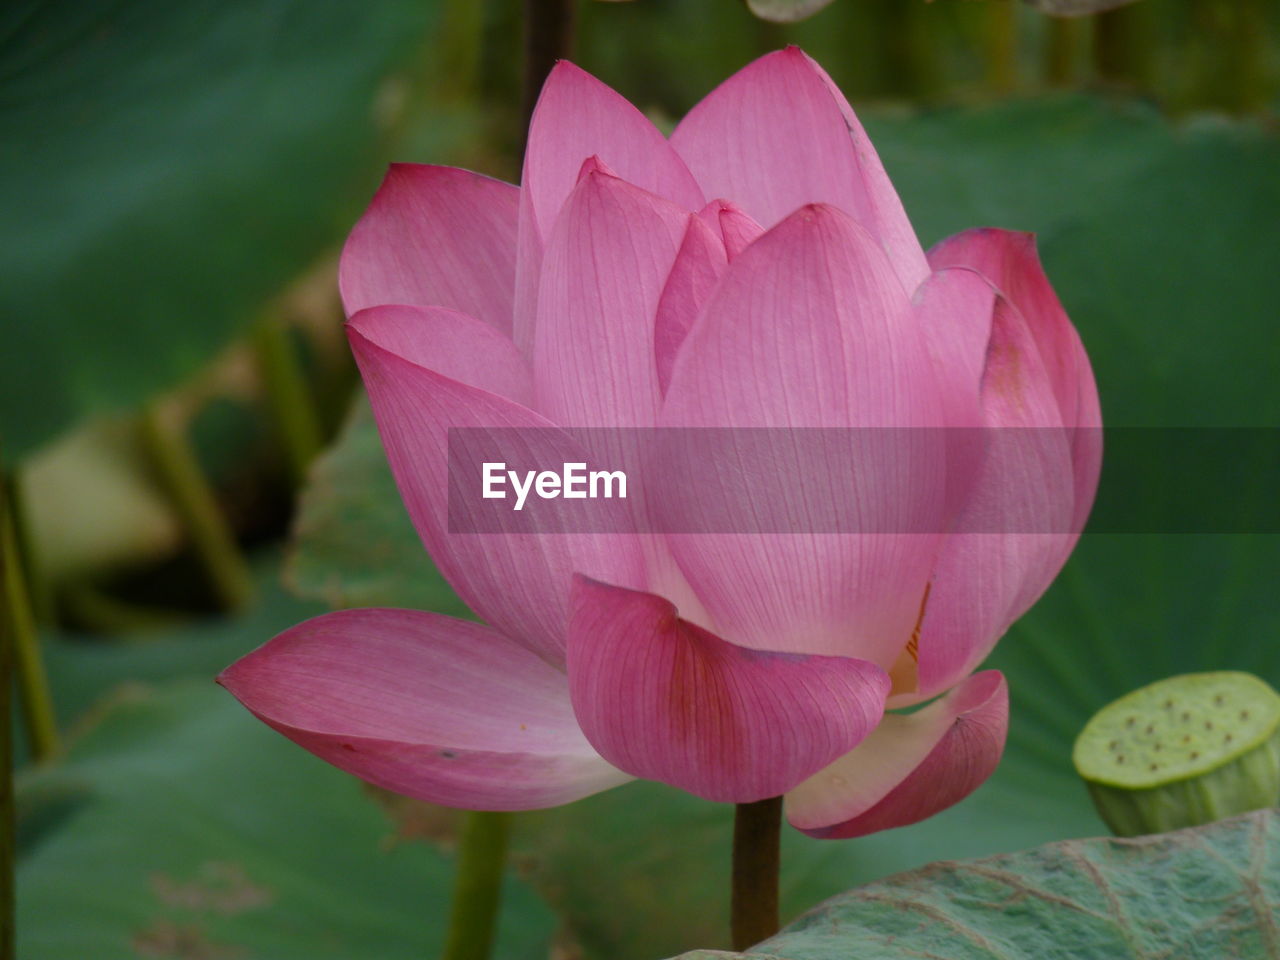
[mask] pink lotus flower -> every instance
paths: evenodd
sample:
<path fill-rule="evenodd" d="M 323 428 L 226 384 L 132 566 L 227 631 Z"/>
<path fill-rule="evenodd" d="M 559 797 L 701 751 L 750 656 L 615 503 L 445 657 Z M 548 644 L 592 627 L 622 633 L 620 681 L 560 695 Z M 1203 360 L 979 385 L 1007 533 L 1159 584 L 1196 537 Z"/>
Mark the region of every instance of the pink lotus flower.
<path fill-rule="evenodd" d="M 533 119 L 521 188 L 449 167 L 395 165 L 346 244 L 339 274 L 352 343 L 402 497 L 428 552 L 484 625 L 424 612 L 384 609 L 338 611 L 295 626 L 228 668 L 220 679 L 256 716 L 321 758 L 384 788 L 444 805 L 478 809 L 526 809 L 562 804 L 638 777 L 663 781 L 714 801 L 745 802 L 785 794 L 789 822 L 813 836 L 850 837 L 921 820 L 969 795 L 993 770 L 1003 749 L 1009 704 L 999 672 L 973 673 L 1007 627 L 1038 598 L 1067 559 L 1092 503 L 1101 457 L 1096 389 L 1082 344 L 1040 268 L 1031 236 L 990 229 L 963 232 L 924 254 L 860 121 L 821 67 L 791 48 L 756 60 L 697 104 L 668 140 L 618 94 L 567 62 L 550 75 Z M 447 430 L 451 427 L 874 427 L 940 426 L 1050 427 L 1045 443 L 997 445 L 981 457 L 946 460 L 927 450 L 908 475 L 860 477 L 804 489 L 805 506 L 860 500 L 906 533 L 450 534 L 447 518 Z M 885 713 L 939 696 L 922 710 Z"/>

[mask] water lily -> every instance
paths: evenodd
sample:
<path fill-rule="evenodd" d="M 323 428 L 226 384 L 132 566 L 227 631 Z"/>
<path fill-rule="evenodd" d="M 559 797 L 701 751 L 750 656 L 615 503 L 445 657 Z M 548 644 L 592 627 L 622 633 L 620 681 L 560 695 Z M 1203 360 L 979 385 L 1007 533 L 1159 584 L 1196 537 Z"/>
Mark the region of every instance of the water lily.
<path fill-rule="evenodd" d="M 975 671 L 1003 633 L 1045 590 L 1069 555 L 1091 506 L 1100 466 L 1099 406 L 1088 359 L 1025 234 L 985 228 L 962 233 L 924 253 L 862 125 L 826 73 L 800 50 L 786 49 L 752 63 L 699 102 L 668 139 L 619 94 L 568 62 L 553 70 L 534 114 L 520 188 L 453 167 L 394 165 L 342 253 L 340 280 L 352 345 L 402 497 L 427 551 L 482 623 L 402 609 L 341 610 L 295 626 L 228 668 L 219 679 L 258 717 L 308 750 L 365 780 L 427 801 L 471 809 L 514 810 L 560 805 L 639 777 L 662 781 L 711 800 L 744 803 L 785 795 L 789 822 L 815 837 L 849 837 L 916 822 L 966 797 L 991 774 L 1003 749 L 1009 705 L 1002 675 Z M 857 508 L 875 532 L 558 532 L 459 534 L 449 528 L 448 430 L 461 427 L 528 428 L 568 457 L 582 445 L 570 428 L 1033 428 L 1034 442 L 986 444 L 979 456 L 953 456 L 934 443 L 803 490 L 787 511 Z M 795 476 L 814 477 L 813 464 L 795 463 Z"/>

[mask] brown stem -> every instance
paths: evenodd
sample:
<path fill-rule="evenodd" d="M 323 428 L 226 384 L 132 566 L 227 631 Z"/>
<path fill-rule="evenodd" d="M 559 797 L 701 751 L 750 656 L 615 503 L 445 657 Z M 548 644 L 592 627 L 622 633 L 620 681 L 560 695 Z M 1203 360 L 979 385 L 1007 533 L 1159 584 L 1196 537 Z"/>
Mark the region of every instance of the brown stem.
<path fill-rule="evenodd" d="M 782 808 L 782 797 L 776 797 L 751 803 L 744 803 L 736 805 L 733 847 L 731 912 L 732 945 L 735 950 L 745 950 L 777 933 L 779 925 L 778 888 L 780 864 L 780 835 Z"/>
<path fill-rule="evenodd" d="M 526 131 L 544 81 L 557 60 L 572 56 L 576 22 L 577 0 L 524 0 L 524 30 L 523 35 L 524 57 L 523 106 L 524 130 Z"/>

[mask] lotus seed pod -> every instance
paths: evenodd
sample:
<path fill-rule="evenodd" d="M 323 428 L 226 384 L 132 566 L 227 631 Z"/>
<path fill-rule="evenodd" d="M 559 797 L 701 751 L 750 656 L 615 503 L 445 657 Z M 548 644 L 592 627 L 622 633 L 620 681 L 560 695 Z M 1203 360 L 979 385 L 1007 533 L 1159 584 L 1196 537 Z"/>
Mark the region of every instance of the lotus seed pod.
<path fill-rule="evenodd" d="M 1087 723 L 1074 744 L 1073 759 L 1077 771 L 1086 782 L 1101 817 L 1118 836 L 1134 836 L 1197 825 L 1280 803 L 1280 696 L 1265 681 L 1247 673 L 1227 671 L 1184 675 L 1162 680 L 1135 691 L 1106 706 Z"/>

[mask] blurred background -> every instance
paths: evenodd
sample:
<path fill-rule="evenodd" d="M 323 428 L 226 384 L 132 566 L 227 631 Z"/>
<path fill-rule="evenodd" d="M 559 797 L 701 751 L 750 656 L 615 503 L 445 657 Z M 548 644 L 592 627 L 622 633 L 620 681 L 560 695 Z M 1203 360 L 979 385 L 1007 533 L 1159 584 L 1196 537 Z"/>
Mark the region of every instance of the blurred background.
<path fill-rule="evenodd" d="M 343 338 L 334 269 L 341 243 L 391 159 L 453 164 L 517 180 L 526 91 L 520 0 L 50 0 L 11 0 L 0 12 L 0 461 L 3 471 L 4 626 L 12 648 L 11 710 L 18 825 L 17 955 L 29 960 L 144 958 L 392 958 L 432 955 L 444 934 L 457 820 L 454 813 L 377 794 L 263 729 L 211 681 L 221 667 L 297 620 L 336 606 L 387 604 L 466 613 L 420 550 L 389 477 Z M 1105 468 L 1101 493 L 1141 491 L 1153 519 L 1139 533 L 1089 532 L 1060 579 L 993 657 L 1012 683 L 1013 719 L 1007 758 L 990 784 L 929 823 L 851 842 L 784 838 L 783 911 L 788 917 L 849 886 L 940 858 L 972 856 L 1105 831 L 1070 768 L 1070 743 L 1086 719 L 1110 699 L 1163 675 L 1198 669 L 1240 667 L 1280 685 L 1280 546 L 1274 529 L 1249 532 L 1249 518 L 1276 515 L 1280 276 L 1280 5 L 1262 0 L 1149 0 L 1070 20 L 1008 0 L 837 0 L 802 23 L 764 22 L 738 0 L 560 3 L 577 18 L 572 57 L 668 128 L 718 82 L 762 52 L 798 43 L 830 72 L 860 112 L 925 246 L 965 227 L 991 225 L 1038 232 L 1046 268 L 1091 352 L 1108 426 L 1254 428 L 1194 478 L 1206 497 L 1232 504 L 1240 521 L 1223 533 L 1185 523 L 1187 481 L 1131 456 Z M 656 785 L 638 783 L 556 811 L 518 816 L 497 956 L 641 960 L 724 943 L 731 811 Z"/>

